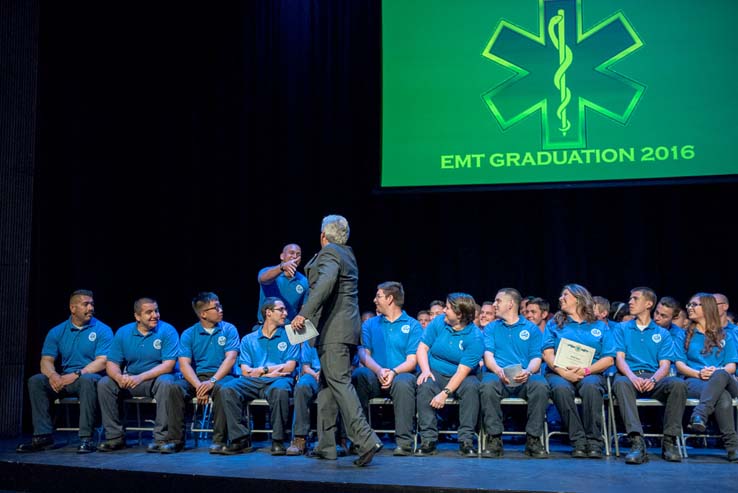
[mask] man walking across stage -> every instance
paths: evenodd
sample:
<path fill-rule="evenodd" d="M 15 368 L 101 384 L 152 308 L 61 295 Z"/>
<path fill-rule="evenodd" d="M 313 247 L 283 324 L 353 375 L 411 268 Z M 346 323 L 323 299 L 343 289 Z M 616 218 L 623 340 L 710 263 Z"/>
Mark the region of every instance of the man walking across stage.
<path fill-rule="evenodd" d="M 336 459 L 335 427 L 339 409 L 344 420 L 348 437 L 359 448 L 359 458 L 353 462 L 358 466 L 364 466 L 370 463 L 376 453 L 382 449 L 382 443 L 370 427 L 362 411 L 359 399 L 351 382 L 351 362 L 359 344 L 361 325 L 358 303 L 358 268 L 352 249 L 346 245 L 350 231 L 348 222 L 343 216 L 331 215 L 323 219 L 320 238 L 321 250 L 305 267 L 309 282 L 309 296 L 299 313 L 292 321 L 292 329 L 303 330 L 306 320 L 313 322 L 318 330 L 316 346 L 321 365 L 320 388 L 317 399 L 319 440 L 313 452 L 314 457 L 322 459 Z"/>

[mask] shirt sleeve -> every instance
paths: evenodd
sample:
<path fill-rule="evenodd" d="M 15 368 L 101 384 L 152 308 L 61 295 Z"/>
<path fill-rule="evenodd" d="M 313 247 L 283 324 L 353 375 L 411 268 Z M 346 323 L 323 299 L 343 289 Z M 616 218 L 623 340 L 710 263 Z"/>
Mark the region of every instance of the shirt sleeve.
<path fill-rule="evenodd" d="M 616 352 L 615 336 L 613 332 L 604 327 L 600 330 L 602 330 L 602 347 L 600 357 L 600 359 L 604 357 L 616 357 L 617 350 Z"/>
<path fill-rule="evenodd" d="M 483 344 L 484 342 L 484 351 L 490 351 L 494 356 L 495 352 L 495 342 L 494 335 L 495 331 L 493 326 L 492 328 L 490 323 L 484 332 Z"/>
<path fill-rule="evenodd" d="M 675 360 L 675 350 L 673 340 L 670 334 L 665 329 L 660 329 L 662 339 L 659 345 L 658 352 L 658 361 L 666 360 L 673 361 Z"/>
<path fill-rule="evenodd" d="M 411 320 L 411 329 L 410 336 L 407 342 L 406 352 L 406 356 L 416 354 L 418 346 L 423 335 L 423 330 L 420 324 L 415 320 Z"/>
<path fill-rule="evenodd" d="M 162 354 L 162 361 L 176 360 L 177 358 L 179 347 L 179 336 L 175 328 L 171 326 L 168 326 L 163 338 L 161 354 Z"/>
<path fill-rule="evenodd" d="M 108 361 L 115 363 L 122 366 L 124 361 L 123 348 L 123 339 L 126 325 L 117 330 L 113 339 L 108 356 Z"/>
<path fill-rule="evenodd" d="M 434 345 L 433 344 L 438 336 L 439 331 L 444 325 L 442 315 L 440 321 L 438 316 L 433 319 L 424 332 L 421 342 L 422 342 L 430 348 Z"/>
<path fill-rule="evenodd" d="M 184 331 L 180 339 L 179 346 L 179 352 L 178 356 L 193 359 L 192 342 L 192 336 L 191 338 L 192 331 L 197 330 L 195 326 Z"/>
<path fill-rule="evenodd" d="M 300 345 L 293 345 L 288 342 L 288 348 L 285 357 L 285 361 L 295 361 L 299 363 L 300 359 Z M 286 339 L 286 334 L 285 337 Z"/>
<path fill-rule="evenodd" d="M 680 361 L 688 365 L 687 351 L 684 346 L 685 339 L 686 333 L 683 335 L 681 334 L 677 336 L 672 338 L 673 340 L 675 360 L 673 361 Z"/>
<path fill-rule="evenodd" d="M 249 351 L 248 336 L 244 336 L 241 342 L 240 347 L 240 351 L 238 363 L 240 365 L 246 365 L 253 368 L 252 360 L 251 355 Z"/>
<path fill-rule="evenodd" d="M 53 357 L 55 360 L 59 355 L 59 345 L 58 336 L 60 331 L 58 326 L 50 330 L 45 339 L 41 352 L 42 356 L 46 356 Z"/>
<path fill-rule="evenodd" d="M 542 334 L 538 328 L 531 324 L 531 328 L 528 330 L 531 332 L 529 348 L 528 355 L 529 360 L 542 357 L 541 352 Z"/>
<path fill-rule="evenodd" d="M 544 333 L 542 339 L 541 350 L 543 351 L 547 349 L 554 349 L 556 352 L 556 338 L 553 327 L 547 323 L 545 327 Z"/>
<path fill-rule="evenodd" d="M 482 359 L 485 348 L 485 344 L 477 329 L 477 334 L 468 340 L 468 345 L 463 352 L 460 363 L 461 364 L 474 370 L 478 367 L 480 359 Z"/>
<path fill-rule="evenodd" d="M 727 332 L 725 335 L 725 345 L 723 349 L 724 354 L 723 357 L 723 365 L 730 363 L 738 363 L 738 352 L 733 336 L 732 338 Z"/>
<path fill-rule="evenodd" d="M 226 341 L 225 352 L 234 351 L 239 351 L 239 335 L 236 327 L 232 325 L 229 325 L 227 330 L 226 337 Z"/>
<path fill-rule="evenodd" d="M 619 323 L 613 332 L 613 337 L 615 349 L 616 353 L 619 352 L 627 353 L 626 349 L 625 338 L 625 328 L 621 325 Z"/>
<path fill-rule="evenodd" d="M 361 339 L 361 346 L 368 350 L 373 354 L 374 353 L 372 337 L 371 325 L 373 318 L 366 321 L 362 324 Z"/>

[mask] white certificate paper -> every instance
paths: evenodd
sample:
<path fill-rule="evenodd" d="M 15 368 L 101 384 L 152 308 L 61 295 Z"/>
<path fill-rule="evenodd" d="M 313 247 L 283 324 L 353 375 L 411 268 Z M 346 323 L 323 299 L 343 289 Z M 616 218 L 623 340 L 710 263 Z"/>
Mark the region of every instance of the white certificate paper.
<path fill-rule="evenodd" d="M 317 336 L 318 332 L 314 325 L 311 321 L 306 319 L 304 322 L 304 330 L 298 332 L 291 328 L 291 324 L 285 325 L 286 332 L 289 340 L 292 345 L 298 345 Z"/>
<path fill-rule="evenodd" d="M 595 349 L 591 347 L 581 344 L 565 338 L 561 338 L 555 357 L 554 365 L 558 367 L 578 367 L 587 368 L 591 366 L 595 353 Z"/>
<path fill-rule="evenodd" d="M 514 378 L 520 374 L 523 370 L 521 364 L 514 364 L 503 368 L 504 373 L 509 382 L 506 386 L 509 387 L 516 387 L 522 385 L 522 383 L 514 381 Z"/>

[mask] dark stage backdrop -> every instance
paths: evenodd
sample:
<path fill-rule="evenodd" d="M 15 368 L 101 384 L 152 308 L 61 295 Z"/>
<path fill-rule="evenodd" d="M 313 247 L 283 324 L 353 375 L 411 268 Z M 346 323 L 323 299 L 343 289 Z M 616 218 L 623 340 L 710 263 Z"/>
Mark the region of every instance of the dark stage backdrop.
<path fill-rule="evenodd" d="M 36 372 L 40 348 L 48 328 L 67 317 L 67 295 L 80 286 L 95 291 L 99 318 L 115 328 L 132 320 L 132 301 L 143 294 L 158 298 L 163 318 L 182 330 L 195 321 L 188 302 L 198 290 L 216 290 L 225 306 L 226 317 L 244 333 L 254 322 L 258 299 L 257 270 L 276 263 L 283 243 L 300 242 L 306 262 L 317 250 L 321 217 L 336 212 L 348 217 L 361 272 L 361 308 L 370 310 L 376 284 L 386 280 L 402 281 L 407 291 L 406 307 L 411 314 L 451 291 L 467 291 L 480 300 L 492 298 L 499 287 L 510 286 L 555 300 L 563 283 L 578 282 L 611 299 L 625 300 L 631 287 L 644 284 L 683 300 L 697 290 L 720 290 L 737 297 L 735 249 L 727 234 L 734 226 L 736 185 L 728 183 L 674 186 L 526 191 L 377 194 L 380 157 L 380 2 L 373 0 L 263 0 L 246 2 L 218 2 L 191 8 L 182 4 L 41 1 L 37 171 L 35 189 L 32 307 L 26 373 Z"/>

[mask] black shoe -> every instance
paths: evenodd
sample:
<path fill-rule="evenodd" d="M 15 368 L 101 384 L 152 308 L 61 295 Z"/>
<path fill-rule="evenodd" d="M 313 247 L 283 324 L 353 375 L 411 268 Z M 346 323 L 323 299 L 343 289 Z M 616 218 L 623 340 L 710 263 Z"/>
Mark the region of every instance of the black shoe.
<path fill-rule="evenodd" d="M 549 457 L 544 447 L 541 442 L 540 438 L 529 435 L 527 435 L 526 444 L 524 452 L 527 456 L 538 459 L 544 459 Z"/>
<path fill-rule="evenodd" d="M 670 462 L 682 462 L 682 459 L 676 437 L 667 435 L 664 435 L 662 442 L 662 458 Z"/>
<path fill-rule="evenodd" d="M 80 444 L 77 449 L 77 454 L 85 454 L 95 452 L 97 448 L 94 441 L 89 438 L 82 438 Z"/>
<path fill-rule="evenodd" d="M 688 424 L 689 429 L 698 433 L 704 433 L 706 430 L 706 422 L 701 416 L 697 415 L 692 415 L 689 425 Z"/>
<path fill-rule="evenodd" d="M 420 447 L 415 451 L 415 456 L 429 456 L 437 454 L 437 442 L 433 441 L 426 443 L 422 443 Z"/>
<path fill-rule="evenodd" d="M 235 455 L 249 452 L 254 451 L 249 437 L 244 437 L 236 440 L 232 440 L 230 444 L 222 448 L 221 454 L 226 455 Z"/>
<path fill-rule="evenodd" d="M 286 455 L 286 449 L 282 441 L 274 440 L 273 439 L 270 452 L 272 456 L 281 456 Z"/>
<path fill-rule="evenodd" d="M 626 464 L 640 464 L 648 462 L 649 458 L 646 450 L 645 443 L 641 435 L 633 435 L 631 438 L 631 448 L 625 459 Z"/>
<path fill-rule="evenodd" d="M 29 453 L 42 451 L 47 450 L 53 448 L 54 444 L 54 438 L 50 435 L 40 435 L 33 437 L 31 443 L 19 444 L 16 449 L 16 452 L 21 453 Z"/>
<path fill-rule="evenodd" d="M 730 462 L 738 462 L 738 450 L 728 450 L 727 453 L 727 460 Z"/>
<path fill-rule="evenodd" d="M 123 437 L 118 438 L 106 440 L 98 445 L 97 450 L 101 452 L 107 452 L 120 450 L 125 448 L 125 441 Z"/>
<path fill-rule="evenodd" d="M 489 436 L 486 443 L 481 455 L 482 458 L 499 458 L 503 456 L 503 445 L 502 440 L 500 436 Z"/>
<path fill-rule="evenodd" d="M 162 440 L 154 440 L 148 444 L 146 451 L 150 453 L 157 453 L 161 452 L 162 447 L 166 444 L 166 442 Z"/>
<path fill-rule="evenodd" d="M 223 455 L 223 449 L 225 448 L 225 444 L 216 442 L 214 442 L 209 446 L 208 451 L 211 454 L 219 455 Z"/>
<path fill-rule="evenodd" d="M 347 451 L 348 455 L 359 455 L 359 449 L 358 445 L 352 443 L 350 447 L 348 447 Z"/>
<path fill-rule="evenodd" d="M 574 448 L 571 454 L 573 458 L 584 458 L 588 457 L 588 453 L 587 444 L 585 440 L 580 440 L 575 443 Z"/>
<path fill-rule="evenodd" d="M 377 453 L 382 450 L 383 446 L 384 445 L 380 442 L 373 444 L 370 449 L 366 451 L 353 461 L 354 465 L 361 467 L 368 465 L 372 460 Z"/>
<path fill-rule="evenodd" d="M 470 458 L 474 457 L 478 457 L 478 452 L 474 445 L 473 441 L 465 440 L 459 446 L 459 454 L 463 457 Z"/>
<path fill-rule="evenodd" d="M 170 454 L 179 452 L 183 450 L 185 445 L 183 441 L 176 440 L 172 440 L 162 445 L 159 450 L 161 453 Z"/>
<path fill-rule="evenodd" d="M 587 454 L 587 458 L 594 459 L 601 459 L 603 458 L 602 447 L 601 445 L 597 444 L 598 445 L 590 444 L 588 447 Z"/>
<path fill-rule="evenodd" d="M 397 445 L 393 452 L 393 456 L 412 456 L 413 454 L 413 448 L 411 447 L 407 447 L 399 445 Z"/>
<path fill-rule="evenodd" d="M 329 457 L 313 448 L 306 455 L 306 457 L 313 459 L 324 460 L 337 460 L 337 457 Z"/>

